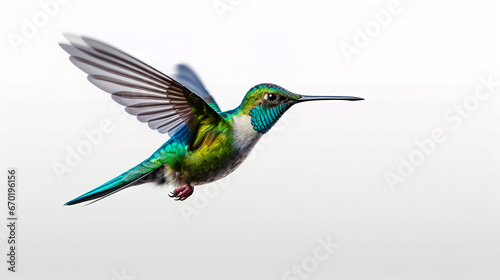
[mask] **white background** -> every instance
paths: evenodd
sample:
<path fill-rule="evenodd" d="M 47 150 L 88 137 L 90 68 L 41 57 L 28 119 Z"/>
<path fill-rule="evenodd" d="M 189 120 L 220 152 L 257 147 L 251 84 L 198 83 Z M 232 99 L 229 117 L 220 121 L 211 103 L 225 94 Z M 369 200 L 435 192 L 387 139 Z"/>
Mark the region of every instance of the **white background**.
<path fill-rule="evenodd" d="M 340 47 L 343 42 L 354 46 L 356 28 L 364 29 L 373 19 L 372 13 L 388 8 L 390 1 L 139 1 L 67 1 L 19 45 L 10 43 L 11 36 L 22 36 L 23 25 L 45 12 L 37 0 L 3 2 L 1 12 L 0 172 L 5 182 L 7 167 L 18 168 L 18 273 L 8 273 L 6 263 L 0 264 L 1 279 L 202 279 L 302 279 L 286 271 L 306 261 L 308 279 L 418 279 L 433 280 L 500 279 L 500 128 L 499 85 L 489 97 L 479 101 L 460 124 L 444 119 L 453 106 L 473 97 L 481 77 L 500 81 L 500 4 L 496 1 L 399 1 L 400 11 L 348 62 Z M 84 73 L 71 64 L 58 42 L 64 41 L 63 32 L 87 35 L 108 42 L 169 74 L 176 63 L 188 63 L 196 70 L 223 110 L 235 108 L 249 88 L 261 82 L 274 82 L 294 92 L 313 95 L 353 95 L 367 98 L 361 102 L 313 102 L 293 107 L 269 133 L 249 160 L 224 182 L 197 187 L 193 196 L 183 203 L 168 198 L 169 189 L 144 186 L 128 189 L 90 206 L 63 207 L 63 203 L 99 185 L 145 159 L 168 139 L 116 107 L 108 94 L 89 84 Z M 385 177 L 388 171 L 398 175 L 398 165 L 418 149 L 414 141 L 430 137 L 434 129 L 443 129 L 445 137 L 411 174 L 391 188 Z M 101 121 L 110 120 L 113 130 L 59 180 L 53 168 L 54 162 L 66 164 L 67 151 L 86 141 L 83 131 L 97 129 Z M 339 245 L 329 257 L 310 268 L 318 240 L 329 238 Z M 0 226 L 0 255 L 7 254 L 7 228 Z M 6 189 L 0 192 L 0 216 L 6 224 Z M 233 5 L 222 14 L 214 8 L 214 4 Z"/>

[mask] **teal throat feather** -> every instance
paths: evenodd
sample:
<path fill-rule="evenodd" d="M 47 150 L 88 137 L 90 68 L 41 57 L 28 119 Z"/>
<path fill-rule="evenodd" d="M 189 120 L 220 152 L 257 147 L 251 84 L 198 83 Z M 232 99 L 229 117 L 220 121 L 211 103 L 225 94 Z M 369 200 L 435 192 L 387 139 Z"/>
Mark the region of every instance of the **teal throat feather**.
<path fill-rule="evenodd" d="M 250 110 L 249 114 L 252 118 L 251 123 L 254 129 L 259 132 L 264 134 L 270 130 L 271 128 L 284 113 L 288 109 L 289 105 L 285 103 L 274 107 L 270 107 L 266 108 L 266 106 L 262 105 L 257 106 Z"/>

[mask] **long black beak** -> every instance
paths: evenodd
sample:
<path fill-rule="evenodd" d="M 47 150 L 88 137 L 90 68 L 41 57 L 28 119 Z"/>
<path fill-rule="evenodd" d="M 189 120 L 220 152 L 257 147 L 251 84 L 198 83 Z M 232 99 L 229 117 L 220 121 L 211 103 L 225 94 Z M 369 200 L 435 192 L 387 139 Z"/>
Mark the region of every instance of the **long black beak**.
<path fill-rule="evenodd" d="M 364 100 L 364 98 L 348 96 L 313 96 L 301 95 L 301 97 L 295 101 L 298 102 L 312 101 L 319 100 L 340 100 L 353 101 L 357 101 Z"/>

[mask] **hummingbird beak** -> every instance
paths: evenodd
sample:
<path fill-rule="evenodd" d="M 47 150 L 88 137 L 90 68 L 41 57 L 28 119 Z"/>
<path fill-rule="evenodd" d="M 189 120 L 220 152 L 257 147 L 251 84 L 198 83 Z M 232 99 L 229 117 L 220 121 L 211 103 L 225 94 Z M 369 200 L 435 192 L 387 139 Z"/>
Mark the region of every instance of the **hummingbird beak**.
<path fill-rule="evenodd" d="M 294 101 L 299 102 L 312 101 L 319 100 L 340 100 L 353 101 L 357 101 L 364 100 L 364 98 L 348 96 L 314 96 L 300 95 L 302 96 L 298 99 Z"/>

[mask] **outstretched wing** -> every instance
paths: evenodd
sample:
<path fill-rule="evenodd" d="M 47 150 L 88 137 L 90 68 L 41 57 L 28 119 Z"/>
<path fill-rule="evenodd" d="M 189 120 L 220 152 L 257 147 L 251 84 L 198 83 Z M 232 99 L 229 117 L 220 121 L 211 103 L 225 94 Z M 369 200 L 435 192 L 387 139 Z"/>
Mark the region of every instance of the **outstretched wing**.
<path fill-rule="evenodd" d="M 218 108 L 214 100 L 203 87 L 200 81 L 189 68 L 180 72 L 185 81 L 191 81 L 190 86 L 195 90 L 203 89 L 197 94 L 177 81 L 135 58 L 105 43 L 83 36 L 64 35 L 69 40 L 69 44 L 60 43 L 61 47 L 71 55 L 70 59 L 75 65 L 88 74 L 88 80 L 101 89 L 112 94 L 112 98 L 117 102 L 125 106 L 127 112 L 135 116 L 140 121 L 148 124 L 150 128 L 157 130 L 161 133 L 167 133 L 172 137 L 177 131 L 181 134 L 187 134 L 196 130 L 196 126 L 203 120 L 211 122 L 216 122 L 223 119 L 210 103 L 214 103 L 216 108 Z"/>
<path fill-rule="evenodd" d="M 216 112 L 221 113 L 221 111 L 218 105 L 215 100 L 205 88 L 203 84 L 199 78 L 192 69 L 188 66 L 184 64 L 178 64 L 177 67 L 177 72 L 173 76 L 174 79 L 202 98 L 207 102 L 209 106 L 213 108 Z"/>

